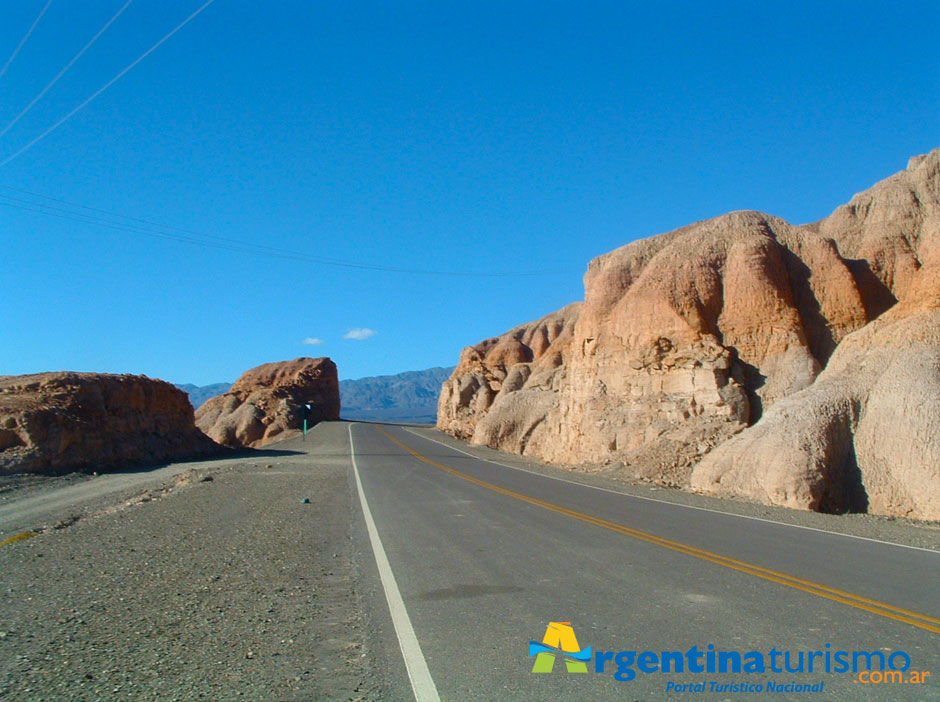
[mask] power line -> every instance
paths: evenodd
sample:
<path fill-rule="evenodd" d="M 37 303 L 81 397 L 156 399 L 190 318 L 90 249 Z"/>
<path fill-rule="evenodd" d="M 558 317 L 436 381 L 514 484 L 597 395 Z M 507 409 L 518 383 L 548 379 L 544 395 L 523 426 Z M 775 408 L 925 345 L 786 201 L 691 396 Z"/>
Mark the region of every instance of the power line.
<path fill-rule="evenodd" d="M 29 112 L 32 108 L 59 80 L 72 66 L 102 35 L 127 8 L 135 0 L 128 0 L 107 22 L 92 38 L 40 92 L 28 104 L 0 133 L 0 137 L 4 136 L 19 120 Z"/>
<path fill-rule="evenodd" d="M 309 256 L 300 252 L 294 252 L 251 242 L 246 242 L 202 233 L 187 229 L 130 216 L 61 199 L 13 187 L 0 184 L 0 188 L 69 206 L 142 224 L 191 236 L 197 239 L 190 243 L 202 243 L 203 239 L 215 240 L 227 244 L 248 247 L 253 249 L 274 251 L 281 254 L 288 253 Z M 10 199 L 20 202 L 80 216 L 86 216 L 63 209 L 51 207 L 41 203 L 36 203 L 0 194 L 0 198 Z M 130 226 L 136 229 L 148 229 L 144 227 L 140 227 L 102 218 L 92 218 L 97 220 L 125 226 Z M 341 259 L 331 259 L 327 257 L 315 257 L 320 260 L 344 263 Z"/>
<path fill-rule="evenodd" d="M 493 272 L 478 272 L 419 269 L 380 265 L 314 255 L 298 251 L 204 234 L 185 229 L 156 223 L 33 193 L 8 186 L 0 185 L 4 189 L 29 195 L 103 214 L 109 214 L 111 218 L 98 216 L 6 195 L 0 195 L 0 205 L 7 207 L 102 228 L 143 236 L 198 246 L 310 263 L 326 266 L 372 271 L 406 274 L 477 278 L 531 277 L 545 275 L 558 275 L 561 271 Z M 141 226 L 113 219 L 113 217 L 144 223 L 149 226 Z M 153 227 L 158 227 L 169 231 L 161 231 Z"/>
<path fill-rule="evenodd" d="M 159 47 L 174 35 L 216 0 L 208 0 L 162 38 L 116 75 L 108 81 L 84 101 L 50 127 L 0 163 L 0 167 L 5 166 L 31 148 L 84 108 Z"/>
<path fill-rule="evenodd" d="M 33 32 L 35 28 L 51 4 L 52 0 L 48 0 L 24 36 L 16 47 L 11 55 L 0 70 L 0 79 L 6 73 L 9 67 Z"/>
<path fill-rule="evenodd" d="M 350 267 L 363 267 L 359 264 L 306 254 L 252 243 L 215 237 L 219 242 L 213 242 L 186 236 L 168 233 L 90 215 L 86 215 L 47 205 L 0 194 L 0 198 L 25 204 L 18 205 L 0 200 L 0 205 L 37 213 L 66 220 L 173 241 L 247 253 L 271 255 L 283 258 L 295 258 L 330 265 L 344 265 Z M 382 270 L 393 270 L 386 267 L 381 267 Z"/>

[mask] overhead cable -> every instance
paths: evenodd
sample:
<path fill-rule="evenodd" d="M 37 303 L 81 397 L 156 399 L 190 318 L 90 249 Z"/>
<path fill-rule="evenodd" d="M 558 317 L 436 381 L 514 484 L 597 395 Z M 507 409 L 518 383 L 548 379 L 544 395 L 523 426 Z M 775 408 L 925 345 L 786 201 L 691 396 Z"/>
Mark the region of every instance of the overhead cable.
<path fill-rule="evenodd" d="M 46 198 L 52 201 L 109 216 L 98 216 L 13 196 L 0 194 L 0 205 L 47 216 L 136 235 L 217 249 L 311 263 L 326 266 L 373 271 L 407 274 L 477 278 L 531 277 L 545 275 L 558 275 L 559 271 L 481 272 L 420 269 L 382 265 L 315 255 L 300 251 L 205 234 L 135 218 L 54 198 Z M 0 184 L 0 188 L 41 198 L 46 197 Z M 114 217 L 128 220 L 122 222 Z"/>
<path fill-rule="evenodd" d="M 128 0 L 82 48 L 66 65 L 26 106 L 0 133 L 0 137 L 4 136 L 18 121 L 28 113 L 32 108 L 62 77 L 72 66 L 102 35 L 120 16 L 134 0 Z"/>
<path fill-rule="evenodd" d="M 214 2 L 216 0 L 208 0 L 168 33 L 131 63 L 103 85 L 85 100 L 63 117 L 20 149 L 0 162 L 0 167 L 3 167 L 27 151 L 40 141 L 50 134 L 93 101 L 138 64 L 169 39 Z"/>
<path fill-rule="evenodd" d="M 51 4 L 52 0 L 48 0 L 41 10 L 36 18 L 3 66 L 0 70 L 0 78 L 3 77 L 16 57 L 31 35 L 41 19 L 48 9 Z"/>

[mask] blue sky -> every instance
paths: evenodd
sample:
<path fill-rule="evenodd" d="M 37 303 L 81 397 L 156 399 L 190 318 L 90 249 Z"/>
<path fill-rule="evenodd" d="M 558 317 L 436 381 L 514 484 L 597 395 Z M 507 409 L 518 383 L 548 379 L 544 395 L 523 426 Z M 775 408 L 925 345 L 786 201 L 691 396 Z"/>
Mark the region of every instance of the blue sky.
<path fill-rule="evenodd" d="M 461 348 L 583 298 L 582 275 L 590 258 L 636 239 L 736 209 L 761 209 L 799 224 L 821 218 L 854 193 L 905 167 L 908 157 L 940 145 L 940 6 L 935 2 L 274 2 L 218 0 L 74 117 L 0 169 L 0 185 L 220 238 L 299 252 L 304 256 L 281 258 L 147 237 L 11 207 L 25 199 L 88 215 L 93 212 L 1 188 L 0 375 L 56 370 L 128 372 L 199 384 L 232 379 L 256 364 L 307 355 L 330 355 L 345 379 L 456 363 Z M 201 5 L 203 0 L 135 0 L 43 99 L 0 139 L 0 161 L 5 160 L 88 97 Z M 0 130 L 11 120 L 127 0 L 54 0 L 0 81 Z M 8 59 L 47 0 L 11 0 L 0 5 L 0 62 Z M 326 266 L 311 260 L 319 257 L 383 267 L 460 273 L 436 275 Z"/>

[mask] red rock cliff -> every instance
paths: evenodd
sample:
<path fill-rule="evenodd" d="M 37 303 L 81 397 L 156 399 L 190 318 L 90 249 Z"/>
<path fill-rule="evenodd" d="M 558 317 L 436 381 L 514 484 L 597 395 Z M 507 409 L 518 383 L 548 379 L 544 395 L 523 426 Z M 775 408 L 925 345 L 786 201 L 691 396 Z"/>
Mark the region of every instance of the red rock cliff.
<path fill-rule="evenodd" d="M 61 473 L 84 469 L 104 470 L 130 463 L 151 463 L 210 453 L 221 449 L 195 427 L 192 408 L 185 393 L 168 383 L 143 376 L 57 372 L 31 375 L 0 377 L 0 473 L 28 472 L 43 473 Z"/>

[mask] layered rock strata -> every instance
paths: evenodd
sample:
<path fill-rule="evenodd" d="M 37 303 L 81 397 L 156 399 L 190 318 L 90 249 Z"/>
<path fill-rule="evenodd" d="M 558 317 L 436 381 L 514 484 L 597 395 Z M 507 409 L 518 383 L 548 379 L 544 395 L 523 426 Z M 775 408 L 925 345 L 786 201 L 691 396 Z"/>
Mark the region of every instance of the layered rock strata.
<path fill-rule="evenodd" d="M 875 280 L 867 290 L 875 305 L 889 305 L 888 311 L 841 342 L 824 370 L 813 385 L 779 402 L 761 421 L 707 455 L 690 476 L 692 487 L 709 493 L 743 496 L 773 504 L 827 511 L 862 511 L 940 521 L 940 206 L 937 150 L 927 156 L 912 160 L 908 170 L 859 195 L 813 229 L 836 236 L 840 247 L 867 263 Z"/>

